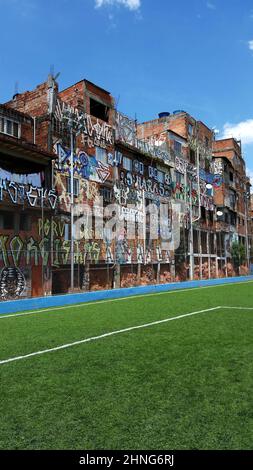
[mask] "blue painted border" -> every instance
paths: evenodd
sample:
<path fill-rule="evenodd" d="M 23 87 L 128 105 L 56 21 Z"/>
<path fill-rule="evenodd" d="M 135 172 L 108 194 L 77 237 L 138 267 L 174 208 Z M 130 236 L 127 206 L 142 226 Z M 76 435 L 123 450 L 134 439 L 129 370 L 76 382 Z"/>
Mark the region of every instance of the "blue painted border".
<path fill-rule="evenodd" d="M 164 284 L 144 286 L 109 290 L 72 294 L 59 295 L 46 297 L 33 298 L 18 300 L 0 302 L 0 314 L 15 313 L 30 310 L 77 304 L 108 299 L 112 299 L 135 296 L 142 294 L 170 291 L 192 288 L 235 283 L 249 281 L 253 281 L 253 276 L 243 276 L 245 277 L 240 277 L 216 279 L 196 281 L 189 281 L 177 283 Z"/>

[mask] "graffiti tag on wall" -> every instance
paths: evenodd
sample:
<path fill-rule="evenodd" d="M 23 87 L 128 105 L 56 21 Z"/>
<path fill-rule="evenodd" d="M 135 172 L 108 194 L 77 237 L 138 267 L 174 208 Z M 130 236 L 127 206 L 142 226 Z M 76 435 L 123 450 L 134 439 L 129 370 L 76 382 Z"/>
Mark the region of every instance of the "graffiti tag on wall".
<path fill-rule="evenodd" d="M 136 135 L 136 122 L 121 113 L 117 112 L 116 115 L 116 136 L 117 140 L 119 140 L 123 142 L 133 146 L 135 145 Z"/>
<path fill-rule="evenodd" d="M 83 178 L 100 183 L 104 183 L 111 175 L 110 167 L 106 164 L 99 161 L 93 156 L 89 156 L 85 151 L 81 151 L 77 154 L 74 154 L 73 159 L 73 168 L 74 174 L 79 175 Z M 60 143 L 56 143 L 55 147 L 58 157 L 58 161 L 55 168 L 62 172 L 67 172 L 70 176 L 71 168 L 71 151 L 64 148 Z"/>
<path fill-rule="evenodd" d="M 26 200 L 31 207 L 49 207 L 55 210 L 58 198 L 55 189 L 47 189 L 30 185 L 23 185 L 19 183 L 13 182 L 6 180 L 0 179 L 0 202 L 4 200 L 5 195 L 14 204 L 23 204 Z"/>
<path fill-rule="evenodd" d="M 56 104 L 56 108 L 54 116 L 57 121 L 63 122 L 63 116 L 67 121 L 69 116 L 75 116 L 79 129 L 79 133 L 81 134 L 83 143 L 91 147 L 97 146 L 105 148 L 109 145 L 114 145 L 114 133 L 113 129 L 110 125 L 105 122 L 100 122 L 98 119 L 92 118 L 89 114 L 81 112 L 76 108 L 74 108 L 58 99 Z"/>
<path fill-rule="evenodd" d="M 121 171 L 120 176 L 120 184 L 125 185 L 126 189 L 133 188 L 140 191 L 144 191 L 145 197 L 152 200 L 154 196 L 159 197 L 169 197 L 171 194 L 171 190 L 170 186 L 159 182 L 155 179 L 148 178 L 148 179 L 141 175 L 132 174 L 131 172 L 127 172 Z"/>
<path fill-rule="evenodd" d="M 138 149 L 144 153 L 148 154 L 154 158 L 160 159 L 169 164 L 171 158 L 170 154 L 167 149 L 166 143 L 162 137 L 155 139 L 151 137 L 150 139 L 142 140 L 138 139 L 137 136 L 136 122 L 121 113 L 117 112 L 116 115 L 116 138 L 121 141 Z"/>

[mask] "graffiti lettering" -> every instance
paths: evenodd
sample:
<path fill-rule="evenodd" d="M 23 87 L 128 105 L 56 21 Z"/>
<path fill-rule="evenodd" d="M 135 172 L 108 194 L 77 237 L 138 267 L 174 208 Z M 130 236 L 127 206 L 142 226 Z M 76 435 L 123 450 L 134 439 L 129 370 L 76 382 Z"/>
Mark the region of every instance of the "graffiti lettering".
<path fill-rule="evenodd" d="M 100 123 L 98 119 L 94 120 L 91 116 L 86 113 L 80 112 L 78 109 L 74 108 L 58 99 L 56 106 L 55 119 L 63 123 L 64 120 L 68 122 L 68 116 L 75 115 L 77 121 L 80 128 L 80 133 L 82 136 L 83 143 L 87 143 L 89 147 L 95 146 L 99 146 L 105 149 L 107 145 L 114 145 L 114 132 L 112 127 L 108 124 L 104 122 Z"/>
<path fill-rule="evenodd" d="M 40 207 L 47 206 L 52 209 L 56 208 L 58 198 L 55 189 L 50 189 L 50 190 L 30 185 L 24 185 L 6 180 L 0 179 L 0 202 L 3 201 L 5 193 L 10 199 L 13 204 L 23 204 L 26 199 L 28 203 L 31 207 Z"/>
<path fill-rule="evenodd" d="M 96 263 L 98 263 L 100 254 L 100 247 L 98 243 L 96 242 L 87 242 L 84 246 L 85 257 L 85 261 L 93 261 Z"/>
<path fill-rule="evenodd" d="M 85 151 L 81 151 L 77 154 L 78 155 L 74 154 L 73 159 L 73 167 L 74 175 L 77 175 L 89 180 L 98 182 L 103 183 L 110 177 L 111 171 L 109 166 L 97 160 L 94 156 L 89 156 Z M 62 172 L 67 172 L 70 176 L 71 170 L 71 162 L 70 158 L 71 152 L 63 148 L 59 142 L 55 144 L 55 149 L 58 156 L 58 161 L 56 164 L 57 169 Z"/>

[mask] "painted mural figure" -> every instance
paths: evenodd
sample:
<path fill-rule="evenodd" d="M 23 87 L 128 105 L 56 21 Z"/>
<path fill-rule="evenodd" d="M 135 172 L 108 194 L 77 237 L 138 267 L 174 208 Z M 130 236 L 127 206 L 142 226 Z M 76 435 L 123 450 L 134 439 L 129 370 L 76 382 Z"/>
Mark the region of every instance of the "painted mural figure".
<path fill-rule="evenodd" d="M 26 285 L 25 277 L 18 267 L 6 267 L 1 270 L 0 276 L 0 296 L 2 300 L 6 300 L 18 298 L 24 293 Z"/>

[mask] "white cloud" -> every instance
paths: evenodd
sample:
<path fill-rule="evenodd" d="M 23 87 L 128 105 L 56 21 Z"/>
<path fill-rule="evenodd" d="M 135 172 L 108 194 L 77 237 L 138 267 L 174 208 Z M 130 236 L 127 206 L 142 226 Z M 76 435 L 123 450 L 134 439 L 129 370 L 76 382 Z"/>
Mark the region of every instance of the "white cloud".
<path fill-rule="evenodd" d="M 239 140 L 241 140 L 243 145 L 246 145 L 253 144 L 253 119 L 247 119 L 249 120 L 242 121 L 236 124 L 227 123 L 224 125 L 223 132 L 223 138 L 226 138 L 233 137 Z"/>
<path fill-rule="evenodd" d="M 120 5 L 124 6 L 130 10 L 134 11 L 139 9 L 141 5 L 141 0 L 95 0 L 95 6 L 98 8 L 107 5 Z"/>
<path fill-rule="evenodd" d="M 248 41 L 248 45 L 250 50 L 253 51 L 253 40 L 249 40 L 251 41 Z"/>

